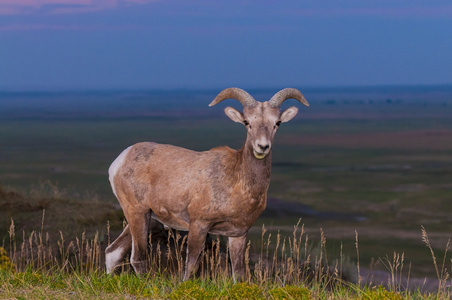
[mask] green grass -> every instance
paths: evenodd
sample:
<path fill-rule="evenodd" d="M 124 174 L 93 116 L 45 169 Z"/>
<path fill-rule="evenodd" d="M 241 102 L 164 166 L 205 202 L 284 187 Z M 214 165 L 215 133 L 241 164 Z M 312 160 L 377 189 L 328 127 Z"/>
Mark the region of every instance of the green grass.
<path fill-rule="evenodd" d="M 201 260 L 199 277 L 185 282 L 181 282 L 181 272 L 183 257 L 169 247 L 162 247 L 163 255 L 149 254 L 150 273 L 139 276 L 133 274 L 127 262 L 123 267 L 123 271 L 118 275 L 109 275 L 104 272 L 102 246 L 106 242 L 99 239 L 98 235 L 91 239 L 83 235 L 74 241 L 65 241 L 62 234 L 55 248 L 54 241 L 42 238 L 47 235 L 41 230 L 24 237 L 20 246 L 14 241 L 15 229 L 10 227 L 9 231 L 11 238 L 9 252 L 0 246 L 0 298 L 35 299 L 123 299 L 127 298 L 178 299 L 450 299 L 452 292 L 450 288 L 451 280 L 447 274 L 448 262 L 442 259 L 442 254 L 433 252 L 426 230 L 422 232 L 424 242 L 431 252 L 430 264 L 436 271 L 441 284 L 432 290 L 424 291 L 422 286 L 407 289 L 407 281 L 412 275 L 405 265 L 408 255 L 395 252 L 380 259 L 379 263 L 387 268 L 387 280 L 384 286 L 376 282 L 366 282 L 358 261 L 352 262 L 347 256 L 354 246 L 356 253 L 367 253 L 367 241 L 356 238 L 356 244 L 351 246 L 346 244 L 338 246 L 334 241 L 327 241 L 324 231 L 320 231 L 321 239 L 318 245 L 308 242 L 308 235 L 298 222 L 290 235 L 277 234 L 273 235 L 263 226 L 260 241 L 251 242 L 253 250 L 247 249 L 247 274 L 244 282 L 234 283 L 231 278 L 230 268 L 218 245 L 214 243 L 211 249 L 204 252 Z M 175 235 L 176 248 L 184 246 L 184 240 L 178 245 L 181 240 Z M 340 255 L 332 255 L 331 248 L 335 249 Z M 164 262 L 159 259 L 168 255 L 169 260 Z M 389 242 L 381 247 L 388 247 Z M 447 254 L 448 247 L 443 254 Z"/>

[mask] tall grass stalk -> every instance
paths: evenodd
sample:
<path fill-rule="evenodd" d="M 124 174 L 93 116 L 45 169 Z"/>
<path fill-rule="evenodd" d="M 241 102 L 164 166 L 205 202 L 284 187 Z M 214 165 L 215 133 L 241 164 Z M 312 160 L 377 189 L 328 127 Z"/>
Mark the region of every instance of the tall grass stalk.
<path fill-rule="evenodd" d="M 383 259 L 379 259 L 389 272 L 390 275 L 388 279 L 388 286 L 392 291 L 396 291 L 401 292 L 404 288 L 407 288 L 409 282 L 407 278 L 407 283 L 406 287 L 402 286 L 402 278 L 404 263 L 404 259 L 405 255 L 403 252 L 402 254 L 394 252 L 393 255 L 392 260 L 387 256 Z"/>
<path fill-rule="evenodd" d="M 423 226 L 421 226 L 421 230 L 422 238 L 423 241 L 429 249 L 431 254 L 438 281 L 438 295 L 442 295 L 446 294 L 447 280 L 451 278 L 450 277 L 445 266 L 446 259 L 447 253 L 450 247 L 450 238 L 448 241 L 445 250 L 441 267 L 441 269 L 439 269 L 436 257 L 430 242 L 427 232 Z"/>
<path fill-rule="evenodd" d="M 358 282 L 358 286 L 361 286 L 362 282 L 362 279 L 360 271 L 359 251 L 359 244 L 358 233 L 355 229 L 355 245 L 357 256 L 357 264 Z"/>

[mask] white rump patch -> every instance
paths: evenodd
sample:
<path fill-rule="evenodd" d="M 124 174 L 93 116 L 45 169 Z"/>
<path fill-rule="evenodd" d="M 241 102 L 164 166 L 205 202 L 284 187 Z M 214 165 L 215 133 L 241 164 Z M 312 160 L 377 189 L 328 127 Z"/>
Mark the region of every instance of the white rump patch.
<path fill-rule="evenodd" d="M 121 153 L 113 162 L 109 168 L 108 172 L 109 174 L 109 179 L 113 192 L 114 193 L 116 197 L 118 197 L 116 191 L 114 183 L 114 178 L 118 171 L 120 167 L 124 164 L 126 156 L 132 147 L 133 146 L 130 146 Z"/>

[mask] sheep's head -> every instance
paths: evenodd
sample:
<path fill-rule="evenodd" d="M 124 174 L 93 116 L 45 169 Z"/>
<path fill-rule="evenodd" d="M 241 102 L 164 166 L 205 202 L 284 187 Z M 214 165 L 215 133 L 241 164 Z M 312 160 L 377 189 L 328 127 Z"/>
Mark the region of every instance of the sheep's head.
<path fill-rule="evenodd" d="M 252 148 L 254 156 L 258 159 L 263 159 L 270 153 L 275 134 L 281 123 L 288 122 L 297 114 L 298 110 L 296 107 L 291 107 L 281 112 L 280 107 L 283 102 L 288 99 L 293 98 L 305 105 L 309 107 L 309 104 L 298 89 L 288 88 L 284 89 L 275 94 L 269 101 L 263 102 L 256 101 L 253 97 L 243 90 L 238 88 L 227 88 L 221 92 L 208 106 L 212 106 L 226 99 L 231 98 L 235 99 L 241 102 L 244 108 L 242 113 L 231 107 L 227 107 L 225 110 L 226 115 L 233 121 L 244 124 L 247 129 L 247 144 Z"/>

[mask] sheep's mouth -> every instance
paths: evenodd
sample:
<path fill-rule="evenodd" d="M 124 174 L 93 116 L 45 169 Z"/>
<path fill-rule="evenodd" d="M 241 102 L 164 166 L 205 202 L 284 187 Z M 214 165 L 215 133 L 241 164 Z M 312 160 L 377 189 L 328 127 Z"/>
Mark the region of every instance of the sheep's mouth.
<path fill-rule="evenodd" d="M 254 156 L 258 159 L 262 159 L 266 157 L 268 153 L 260 153 L 255 150 L 253 150 L 253 152 Z"/>

